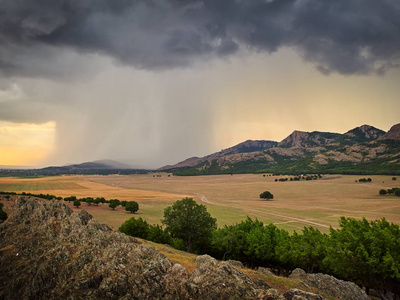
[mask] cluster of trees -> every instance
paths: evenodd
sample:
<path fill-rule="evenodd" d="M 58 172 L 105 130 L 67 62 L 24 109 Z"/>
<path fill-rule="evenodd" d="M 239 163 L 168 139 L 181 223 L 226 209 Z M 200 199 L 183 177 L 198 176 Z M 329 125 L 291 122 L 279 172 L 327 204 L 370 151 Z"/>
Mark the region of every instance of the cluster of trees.
<path fill-rule="evenodd" d="M 379 190 L 379 194 L 382 195 L 384 195 L 389 194 L 389 195 L 393 194 L 397 196 L 400 196 L 400 188 L 393 188 L 389 189 L 383 189 Z"/>
<path fill-rule="evenodd" d="M 158 225 L 151 225 L 141 219 L 130 218 L 118 229 L 127 234 L 161 243 L 169 244 L 179 249 L 185 249 L 192 252 L 209 254 L 219 259 L 234 259 L 242 262 L 249 267 L 263 266 L 271 268 L 278 274 L 287 275 L 295 268 L 299 267 L 309 272 L 321 272 L 354 282 L 368 290 L 372 288 L 376 290 L 400 296 L 400 227 L 383 219 L 372 221 L 341 217 L 340 222 L 340 229 L 331 228 L 329 234 L 325 234 L 312 227 L 305 227 L 300 234 L 296 232 L 292 234 L 271 224 L 267 225 L 260 221 L 248 218 L 240 223 L 216 229 L 216 219 L 212 218 L 203 205 L 199 205 L 191 198 L 184 198 L 165 209 L 163 222 L 165 229 Z"/>
<path fill-rule="evenodd" d="M 374 221 L 360 220 L 342 217 L 339 222 L 341 228 L 336 230 L 331 228 L 329 234 L 324 234 L 312 227 L 305 227 L 301 233 L 296 232 L 291 235 L 286 231 L 278 228 L 272 224 L 267 225 L 262 222 L 248 218 L 238 224 L 224 227 L 216 230 L 213 235 L 211 251 L 213 255 L 219 258 L 227 258 L 239 260 L 250 266 L 263 266 L 271 268 L 282 274 L 286 274 L 294 268 L 299 267 L 309 272 L 321 272 L 352 281 L 368 289 L 373 288 L 377 290 L 382 290 L 400 295 L 400 233 L 399 226 L 388 222 L 384 219 Z"/>
<path fill-rule="evenodd" d="M 174 247 L 180 249 L 184 249 L 189 252 L 204 253 L 209 249 L 213 232 L 216 230 L 216 219 L 211 217 L 204 205 L 199 205 L 191 198 L 185 198 L 176 202 L 171 206 L 165 208 L 162 222 L 165 226 L 165 230 L 158 225 L 151 225 L 140 218 L 138 219 L 132 218 L 123 223 L 119 229 L 123 233 L 160 243 L 169 244 Z"/>
<path fill-rule="evenodd" d="M 113 199 L 107 200 L 103 197 L 84 197 L 79 199 L 75 196 L 71 196 L 63 198 L 64 197 L 58 197 L 54 195 L 48 194 L 38 194 L 22 192 L 22 193 L 0 191 L 0 195 L 16 195 L 31 196 L 45 199 L 50 200 L 54 199 L 58 200 L 62 200 L 72 202 L 75 207 L 80 207 L 82 202 L 86 202 L 89 206 L 93 204 L 97 206 L 101 203 L 102 204 L 109 204 L 109 207 L 113 210 L 120 205 L 124 207 L 126 211 L 133 213 L 137 212 L 139 209 L 139 204 L 134 201 L 121 201 L 117 199 Z"/>
<path fill-rule="evenodd" d="M 296 176 L 288 178 L 288 177 L 281 178 L 277 179 L 275 179 L 275 182 L 282 182 L 289 181 L 293 181 L 308 180 L 306 181 L 312 180 L 316 180 L 322 178 L 322 175 L 318 174 L 312 174 L 314 175 L 300 176 Z"/>
<path fill-rule="evenodd" d="M 81 204 L 81 202 L 85 202 L 89 205 L 93 204 L 97 206 L 101 203 L 104 204 L 108 204 L 109 207 L 113 210 L 120 205 L 124 207 L 126 211 L 133 213 L 137 212 L 139 209 L 139 205 L 137 202 L 133 201 L 121 201 L 117 199 L 113 199 L 107 200 L 103 197 L 97 197 L 95 198 L 91 197 L 79 198 L 78 200 L 76 196 L 72 196 L 64 198 L 64 200 L 70 202 L 72 201 L 74 206 L 79 207 Z"/>
<path fill-rule="evenodd" d="M 361 178 L 357 181 L 360 182 L 364 182 L 362 183 L 368 182 L 372 182 L 372 179 L 370 178 Z"/>

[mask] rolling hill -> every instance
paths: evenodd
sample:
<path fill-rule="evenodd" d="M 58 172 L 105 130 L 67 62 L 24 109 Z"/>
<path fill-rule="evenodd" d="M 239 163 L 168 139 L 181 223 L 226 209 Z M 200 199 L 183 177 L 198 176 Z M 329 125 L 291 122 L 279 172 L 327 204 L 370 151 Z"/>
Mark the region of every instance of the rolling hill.
<path fill-rule="evenodd" d="M 177 175 L 198 175 L 244 173 L 257 173 L 268 172 L 286 174 L 313 173 L 374 174 L 400 174 L 400 124 L 396 124 L 387 132 L 368 125 L 364 125 L 352 129 L 343 134 L 337 133 L 316 131 L 312 132 L 295 131 L 280 142 L 265 140 L 253 141 L 249 140 L 227 149 L 202 157 L 192 157 L 176 164 L 163 167 L 157 170 L 173 172 Z"/>

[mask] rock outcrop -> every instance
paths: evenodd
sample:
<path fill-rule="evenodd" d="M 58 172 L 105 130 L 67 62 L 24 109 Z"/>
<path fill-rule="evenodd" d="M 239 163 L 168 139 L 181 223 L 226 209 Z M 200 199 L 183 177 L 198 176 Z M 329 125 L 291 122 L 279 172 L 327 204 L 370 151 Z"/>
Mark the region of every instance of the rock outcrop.
<path fill-rule="evenodd" d="M 381 139 L 385 139 L 400 140 L 400 123 L 391 127 L 389 131 L 381 137 Z"/>
<path fill-rule="evenodd" d="M 310 274 L 301 269 L 295 269 L 289 277 L 292 278 L 297 278 L 301 280 L 301 284 L 306 287 L 314 287 L 328 295 L 332 295 L 334 297 L 339 299 L 354 300 L 370 300 L 364 290 L 360 289 L 355 283 L 347 281 L 339 280 L 332 276 L 324 274 L 316 273 L 318 274 Z M 320 299 L 318 298 L 305 298 L 308 299 Z M 299 295 L 299 292 L 297 292 L 293 295 Z"/>
<path fill-rule="evenodd" d="M 270 289 L 267 285 L 251 279 L 228 262 L 218 262 L 207 255 L 197 257 L 197 268 L 190 274 L 180 264 L 174 264 L 152 246 L 142 244 L 138 241 L 119 232 L 112 231 L 108 226 L 99 223 L 83 209 L 80 213 L 75 213 L 60 201 L 45 201 L 41 203 L 36 200 L 21 198 L 17 202 L 9 219 L 0 226 L 0 299 L 273 299 L 285 299 L 276 290 Z"/>
<path fill-rule="evenodd" d="M 386 133 L 385 132 L 372 126 L 368 125 L 363 125 L 359 127 L 357 127 L 345 133 L 345 135 L 351 138 L 356 138 L 358 142 L 365 142 L 377 139 L 384 135 Z"/>

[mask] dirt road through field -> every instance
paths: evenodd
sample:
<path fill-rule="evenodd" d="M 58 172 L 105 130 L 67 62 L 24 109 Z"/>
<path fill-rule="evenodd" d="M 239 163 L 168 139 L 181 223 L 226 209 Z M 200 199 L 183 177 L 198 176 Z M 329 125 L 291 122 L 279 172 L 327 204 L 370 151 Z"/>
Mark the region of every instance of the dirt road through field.
<path fill-rule="evenodd" d="M 315 222 L 307 220 L 292 217 L 279 214 L 264 212 L 259 210 L 249 209 L 244 209 L 246 208 L 242 209 L 245 211 L 252 212 L 260 214 L 272 216 L 280 218 L 291 221 L 298 222 L 311 225 L 317 226 L 325 228 L 330 228 L 330 226 Z M 200 194 L 196 194 L 200 199 L 203 202 L 209 204 L 220 206 L 226 206 L 224 205 L 212 202 L 207 199 L 205 195 Z M 332 227 L 335 229 L 337 228 Z"/>

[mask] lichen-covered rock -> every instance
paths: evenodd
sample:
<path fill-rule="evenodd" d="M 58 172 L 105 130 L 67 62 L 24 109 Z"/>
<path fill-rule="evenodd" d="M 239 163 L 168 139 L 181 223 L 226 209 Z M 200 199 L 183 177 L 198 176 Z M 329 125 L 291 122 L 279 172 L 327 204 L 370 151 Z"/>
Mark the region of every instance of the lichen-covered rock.
<path fill-rule="evenodd" d="M 226 262 L 230 264 L 232 266 L 238 268 L 244 268 L 243 263 L 239 261 L 235 260 L 227 260 Z"/>
<path fill-rule="evenodd" d="M 305 287 L 312 287 L 316 288 L 320 291 L 337 299 L 350 300 L 368 300 L 369 298 L 365 292 L 358 286 L 352 282 L 340 280 L 332 276 L 324 274 L 316 273 L 318 274 L 312 274 L 306 273 L 300 269 L 295 269 L 292 273 L 290 277 L 293 278 L 298 278 L 301 280 L 301 284 Z"/>
<path fill-rule="evenodd" d="M 292 272 L 289 276 L 289 278 L 296 278 L 304 276 L 308 275 L 307 274 L 304 270 L 300 268 L 297 268 L 292 271 Z"/>
<path fill-rule="evenodd" d="M 184 267 L 178 264 L 174 264 L 152 246 L 142 244 L 133 238 L 112 230 L 107 226 L 99 223 L 84 210 L 77 214 L 60 201 L 39 201 L 21 197 L 14 207 L 13 213 L 0 227 L 0 299 L 172 299 L 259 299 L 282 300 L 283 296 L 269 288 L 267 284 L 252 280 L 246 275 L 227 262 L 219 262 L 207 255 L 198 257 L 196 270 L 190 275 Z"/>
<path fill-rule="evenodd" d="M 275 275 L 270 268 L 258 267 L 257 270 L 259 272 L 262 274 L 270 276 L 275 276 Z"/>
<path fill-rule="evenodd" d="M 313 293 L 307 292 L 297 289 L 292 289 L 282 295 L 284 296 L 286 300 L 324 300 L 324 298 L 320 295 L 315 294 Z"/>

